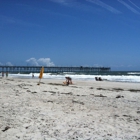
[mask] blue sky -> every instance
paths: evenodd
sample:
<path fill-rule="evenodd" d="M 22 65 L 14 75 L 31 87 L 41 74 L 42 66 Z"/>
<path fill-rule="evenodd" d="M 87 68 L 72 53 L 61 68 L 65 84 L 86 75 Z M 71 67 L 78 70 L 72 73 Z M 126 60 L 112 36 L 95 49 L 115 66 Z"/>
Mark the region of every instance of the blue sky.
<path fill-rule="evenodd" d="M 110 67 L 114 70 L 140 70 L 140 58 L 139 60 L 140 52 L 140 0 L 0 0 L 0 53 L 1 51 L 0 60 L 0 65 L 33 65 L 56 66 L 99 66 Z"/>

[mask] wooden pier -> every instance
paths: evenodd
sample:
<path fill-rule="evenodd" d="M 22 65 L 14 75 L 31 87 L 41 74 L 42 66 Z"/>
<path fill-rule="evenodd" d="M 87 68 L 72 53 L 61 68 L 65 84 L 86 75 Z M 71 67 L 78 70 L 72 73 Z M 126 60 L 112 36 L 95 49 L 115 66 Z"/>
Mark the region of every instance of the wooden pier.
<path fill-rule="evenodd" d="M 76 67 L 62 67 L 54 66 L 56 67 L 52 66 L 54 67 L 45 66 L 47 67 L 44 67 L 44 72 L 47 73 L 55 73 L 70 72 L 77 72 L 77 73 L 81 72 L 85 73 L 92 72 L 110 71 L 112 69 L 109 67 L 82 67 L 84 66 Z M 0 72 L 16 73 L 39 73 L 42 66 L 0 66 Z"/>

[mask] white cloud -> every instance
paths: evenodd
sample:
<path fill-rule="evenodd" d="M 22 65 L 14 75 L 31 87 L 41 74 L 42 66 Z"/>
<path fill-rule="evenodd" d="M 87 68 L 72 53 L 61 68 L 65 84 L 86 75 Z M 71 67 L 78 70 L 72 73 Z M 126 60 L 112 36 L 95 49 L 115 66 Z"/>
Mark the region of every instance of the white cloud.
<path fill-rule="evenodd" d="M 31 58 L 27 60 L 26 61 L 28 65 L 36 66 L 40 66 L 39 65 L 36 59 L 35 58 Z"/>
<path fill-rule="evenodd" d="M 12 66 L 14 65 L 10 62 L 8 62 L 4 64 L 0 62 L 0 66 Z"/>
<path fill-rule="evenodd" d="M 29 58 L 31 59 L 26 60 L 27 64 L 33 66 L 54 66 L 54 65 L 53 61 L 52 63 L 50 58 L 39 58 L 38 60 L 34 58 Z"/>
<path fill-rule="evenodd" d="M 92 3 L 93 3 L 102 7 L 113 13 L 117 14 L 121 13 L 121 12 L 110 6 L 106 4 L 99 0 L 85 0 Z"/>
<path fill-rule="evenodd" d="M 0 61 L 0 66 L 2 66 L 3 65 Z"/>
<path fill-rule="evenodd" d="M 139 12 L 129 5 L 123 1 L 122 0 L 118 0 L 118 1 L 130 10 L 134 13 L 136 14 L 140 14 Z"/>
<path fill-rule="evenodd" d="M 40 58 L 39 60 L 38 58 L 38 62 L 40 65 L 53 66 L 54 66 L 54 63 L 50 61 L 52 60 L 49 58 Z"/>
<path fill-rule="evenodd" d="M 10 62 L 8 62 L 7 61 L 6 66 L 12 66 L 14 65 Z"/>
<path fill-rule="evenodd" d="M 92 65 L 95 67 L 102 67 L 102 65 L 96 64 Z"/>

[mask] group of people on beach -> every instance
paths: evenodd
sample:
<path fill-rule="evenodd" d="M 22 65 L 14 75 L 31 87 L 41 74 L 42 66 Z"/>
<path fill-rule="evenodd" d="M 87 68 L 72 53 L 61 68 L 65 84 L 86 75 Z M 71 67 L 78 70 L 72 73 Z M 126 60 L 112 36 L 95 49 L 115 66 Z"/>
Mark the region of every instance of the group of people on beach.
<path fill-rule="evenodd" d="M 98 81 L 103 81 L 101 77 L 95 77 L 95 80 Z"/>
<path fill-rule="evenodd" d="M 4 72 L 2 72 L 2 77 L 4 77 Z M 8 77 L 8 72 L 6 72 L 6 77 Z"/>
<path fill-rule="evenodd" d="M 66 77 L 65 76 L 66 80 L 67 81 L 63 82 L 65 85 L 74 84 L 72 82 L 72 78 L 70 77 Z M 95 77 L 95 80 L 98 81 L 102 81 L 104 80 L 100 77 Z"/>

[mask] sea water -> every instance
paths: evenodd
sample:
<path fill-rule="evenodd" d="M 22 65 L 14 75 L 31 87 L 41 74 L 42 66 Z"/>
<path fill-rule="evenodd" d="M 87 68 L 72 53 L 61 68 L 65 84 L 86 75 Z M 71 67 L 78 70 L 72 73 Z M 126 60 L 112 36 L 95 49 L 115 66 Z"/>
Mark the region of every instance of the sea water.
<path fill-rule="evenodd" d="M 43 75 L 43 79 L 64 79 L 65 81 L 65 77 L 69 76 L 70 77 L 74 80 L 93 80 L 94 82 L 96 76 L 97 77 L 101 77 L 103 80 L 117 82 L 127 82 L 140 83 L 140 71 L 110 71 L 108 72 L 102 72 L 86 73 L 77 73 L 69 72 L 71 73 L 66 72 L 60 73 L 44 73 Z M 27 74 L 23 74 L 17 73 L 19 74 L 10 74 L 7 76 L 15 78 L 17 77 L 22 78 L 32 78 L 32 73 Z M 39 73 L 34 73 L 34 77 L 35 79 L 39 77 Z"/>

